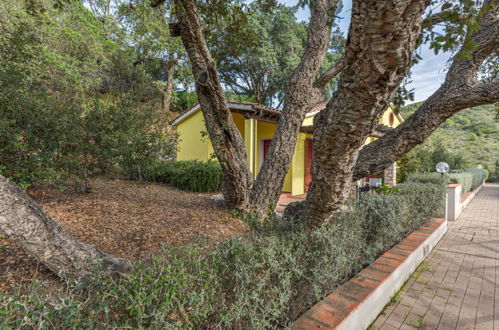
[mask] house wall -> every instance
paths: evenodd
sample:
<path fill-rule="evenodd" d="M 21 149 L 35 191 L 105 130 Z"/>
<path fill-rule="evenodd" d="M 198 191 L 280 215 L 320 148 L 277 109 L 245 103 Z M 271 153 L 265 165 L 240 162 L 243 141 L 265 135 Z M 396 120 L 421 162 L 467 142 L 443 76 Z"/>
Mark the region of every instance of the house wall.
<path fill-rule="evenodd" d="M 379 124 L 382 124 L 393 127 L 397 127 L 401 122 L 398 116 L 393 112 L 392 107 L 390 107 L 383 115 L 380 119 Z M 394 115 L 394 124 L 391 126 L 389 123 L 389 117 L 392 112 Z"/>
<path fill-rule="evenodd" d="M 176 131 L 179 136 L 179 140 L 177 144 L 177 160 L 192 160 L 207 161 L 210 159 L 214 159 L 214 150 L 208 135 L 203 136 L 202 132 L 207 132 L 202 111 L 198 111 L 187 119 L 183 121 L 176 126 Z M 244 137 L 244 117 L 240 114 L 233 114 L 233 119 L 238 129 Z"/>
<path fill-rule="evenodd" d="M 304 133 L 300 133 L 298 137 L 297 143 L 291 165 L 293 170 L 292 185 L 292 195 L 298 195 L 305 194 L 305 141 L 309 138 L 313 138 L 311 134 Z"/>
<path fill-rule="evenodd" d="M 176 129 L 179 139 L 177 146 L 177 160 L 192 160 L 207 161 L 209 158 L 209 152 L 213 150 L 209 136 L 203 136 L 201 132 L 206 132 L 205 124 L 202 112 L 198 111 L 190 117 L 177 125 Z"/>
<path fill-rule="evenodd" d="M 313 124 L 313 120 L 315 116 L 315 115 L 313 116 L 305 117 L 305 118 L 302 125 L 305 126 L 312 126 Z"/>

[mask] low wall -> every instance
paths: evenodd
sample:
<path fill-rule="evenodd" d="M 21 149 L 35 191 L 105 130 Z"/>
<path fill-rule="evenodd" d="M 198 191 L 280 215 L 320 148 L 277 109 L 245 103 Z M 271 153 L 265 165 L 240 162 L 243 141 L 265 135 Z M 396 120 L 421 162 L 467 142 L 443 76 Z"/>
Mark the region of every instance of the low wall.
<path fill-rule="evenodd" d="M 480 185 L 472 191 L 464 194 L 462 192 L 462 188 L 460 184 L 449 184 L 447 190 L 446 215 L 446 219 L 453 221 L 457 220 L 457 219 L 464 209 L 473 199 L 483 187 L 483 181 L 481 185 Z"/>
<path fill-rule="evenodd" d="M 314 306 L 291 325 L 291 329 L 346 329 L 350 330 L 365 329 L 373 322 L 391 298 L 401 287 L 447 231 L 447 220 L 443 218 L 434 218 L 407 237 L 390 250 L 386 252 L 373 263 Z"/>

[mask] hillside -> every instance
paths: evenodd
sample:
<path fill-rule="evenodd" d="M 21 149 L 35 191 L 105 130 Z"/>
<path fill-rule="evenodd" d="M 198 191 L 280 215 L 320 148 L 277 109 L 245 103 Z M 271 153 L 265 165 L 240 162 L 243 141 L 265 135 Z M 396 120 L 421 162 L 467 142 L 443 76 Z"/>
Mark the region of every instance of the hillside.
<path fill-rule="evenodd" d="M 465 109 L 459 112 L 445 122 L 432 136 L 442 137 L 445 143 L 452 152 L 461 152 L 465 157 L 471 166 L 486 165 L 490 168 L 493 168 L 497 159 L 499 159 L 499 122 L 496 118 L 496 107 L 492 104 Z M 402 108 L 401 113 L 404 118 L 408 118 L 422 103 L 415 103 Z"/>

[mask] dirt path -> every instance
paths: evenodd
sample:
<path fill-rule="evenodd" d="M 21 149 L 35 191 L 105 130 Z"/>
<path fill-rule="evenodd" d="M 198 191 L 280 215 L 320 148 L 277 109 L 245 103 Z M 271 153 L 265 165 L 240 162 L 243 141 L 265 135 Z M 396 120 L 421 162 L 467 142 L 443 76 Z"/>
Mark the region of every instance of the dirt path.
<path fill-rule="evenodd" d="M 135 260 L 160 252 L 162 243 L 180 246 L 194 243 L 201 244 L 223 241 L 240 234 L 248 228 L 243 222 L 231 216 L 229 212 L 219 207 L 209 200 L 209 194 L 183 192 L 165 185 L 119 180 L 98 179 L 91 182 L 92 190 L 89 194 L 64 192 L 54 189 L 38 189 L 29 191 L 30 195 L 38 201 L 42 208 L 74 236 L 88 244 L 93 244 L 102 251 Z M 46 270 L 38 266 L 36 261 L 27 255 L 12 241 L 0 235 L 0 288 L 35 277 L 51 276 Z"/>

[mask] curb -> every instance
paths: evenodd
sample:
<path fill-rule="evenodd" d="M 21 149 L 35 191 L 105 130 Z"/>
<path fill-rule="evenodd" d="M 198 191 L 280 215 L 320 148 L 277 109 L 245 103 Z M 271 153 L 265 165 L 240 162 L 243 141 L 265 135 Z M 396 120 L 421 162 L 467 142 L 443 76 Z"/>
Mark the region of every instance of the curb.
<path fill-rule="evenodd" d="M 463 195 L 461 201 L 461 205 L 462 209 L 466 208 L 471 201 L 475 198 L 479 191 L 483 188 L 484 184 L 485 183 L 482 183 L 474 190 Z"/>

